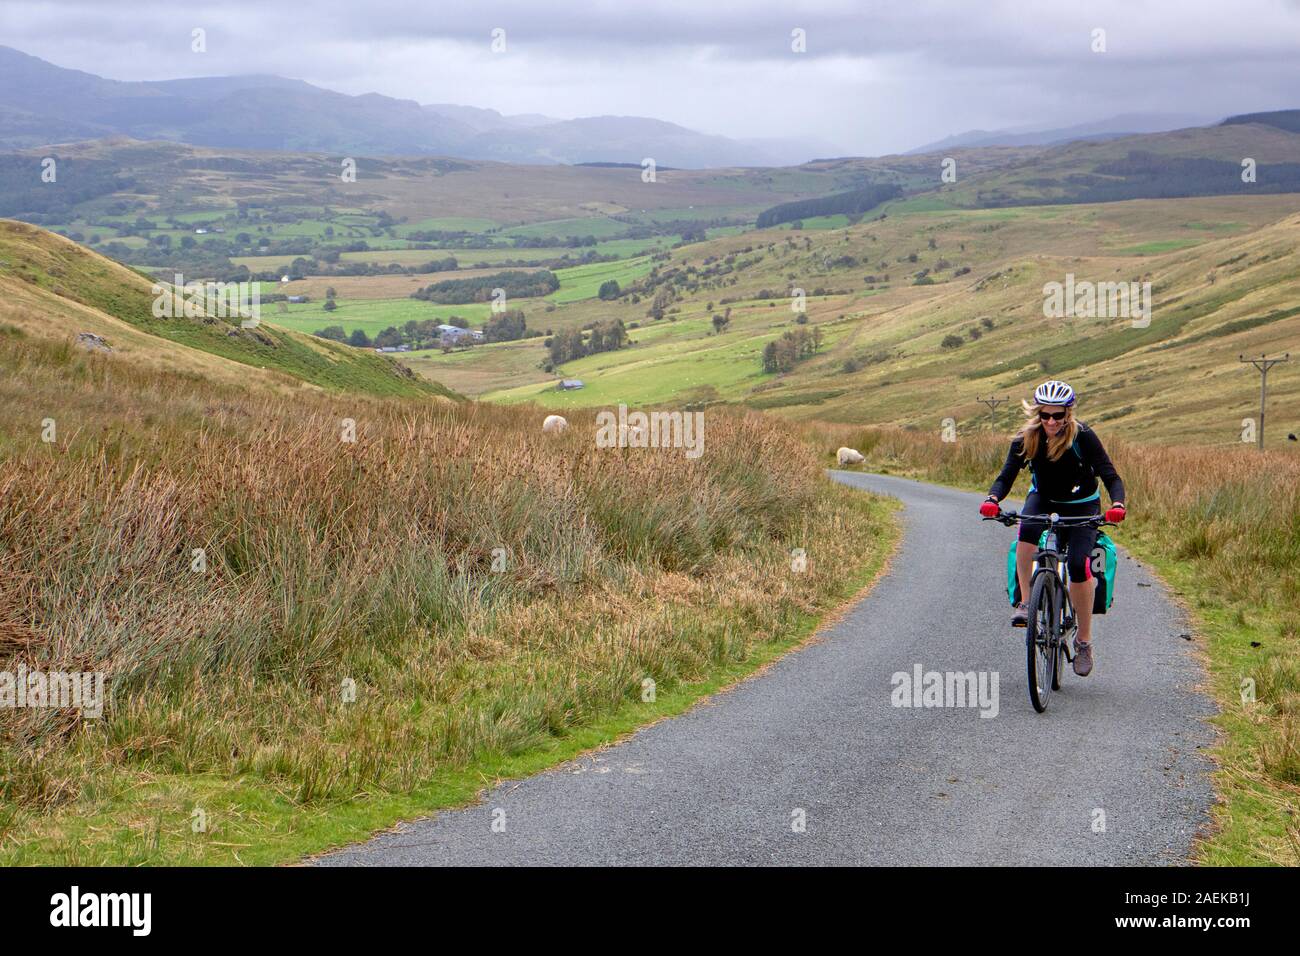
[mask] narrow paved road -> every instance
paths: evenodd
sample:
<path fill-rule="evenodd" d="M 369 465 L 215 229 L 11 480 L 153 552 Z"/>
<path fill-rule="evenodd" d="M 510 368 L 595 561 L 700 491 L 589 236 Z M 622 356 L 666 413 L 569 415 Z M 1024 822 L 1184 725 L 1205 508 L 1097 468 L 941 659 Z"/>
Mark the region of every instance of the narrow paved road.
<path fill-rule="evenodd" d="M 902 499 L 905 537 L 889 571 L 863 601 L 815 643 L 782 659 L 764 674 L 680 716 L 645 729 L 615 747 L 487 793 L 480 804 L 419 821 L 315 861 L 324 865 L 745 864 L 1173 864 L 1183 862 L 1213 798 L 1202 748 L 1212 741 L 1210 702 L 1193 689 L 1200 677 L 1181 616 L 1146 569 L 1124 556 L 1113 612 L 1098 622 L 1096 671 L 1084 681 L 1069 673 L 1044 716 L 1033 713 L 1026 688 L 1022 632 L 1012 632 L 1002 581 L 1010 529 L 977 519 L 978 496 L 898 478 L 835 472 L 835 480 Z M 982 718 L 979 707 L 905 708 L 891 704 L 895 672 L 911 674 L 917 664 L 925 671 L 998 673 L 997 716 Z"/>

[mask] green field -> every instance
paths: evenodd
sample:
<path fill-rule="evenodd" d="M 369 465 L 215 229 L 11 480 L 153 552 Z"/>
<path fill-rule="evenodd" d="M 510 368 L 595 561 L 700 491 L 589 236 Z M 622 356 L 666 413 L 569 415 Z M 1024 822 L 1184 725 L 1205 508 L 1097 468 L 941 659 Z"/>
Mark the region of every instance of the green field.
<path fill-rule="evenodd" d="M 649 273 L 653 265 L 650 259 L 645 257 L 622 261 L 598 263 L 559 270 L 555 272 L 561 283 L 560 289 L 546 297 L 549 302 L 568 303 L 597 297 L 600 285 L 612 279 L 623 287 Z"/>
<path fill-rule="evenodd" d="M 801 220 L 802 228 L 808 230 L 814 230 L 837 229 L 847 227 L 850 223 L 849 217 L 843 214 L 814 217 Z M 790 229 L 788 223 L 783 228 Z"/>
<path fill-rule="evenodd" d="M 498 228 L 499 224 L 489 219 L 469 217 L 434 217 L 401 224 L 394 228 L 397 235 L 404 236 L 414 231 L 435 231 L 485 233 Z"/>
<path fill-rule="evenodd" d="M 1191 247 L 1198 245 L 1200 240 L 1192 239 L 1173 239 L 1169 240 L 1159 240 L 1147 242 L 1117 250 L 1117 254 L 1124 255 L 1140 256 L 1153 255 Z"/>
<path fill-rule="evenodd" d="M 490 304 L 478 303 L 459 305 L 441 305 L 413 299 L 338 300 L 338 308 L 332 312 L 324 311 L 322 301 L 287 305 L 288 312 L 280 312 L 277 305 L 263 306 L 263 319 L 266 323 L 310 334 L 328 326 L 341 326 L 349 333 L 360 328 L 371 337 L 389 326 L 400 327 L 407 322 L 434 318 L 443 323 L 453 315 L 468 319 L 475 326 L 481 325 L 490 315 Z"/>
<path fill-rule="evenodd" d="M 598 238 L 618 235 L 627 231 L 628 225 L 606 217 L 593 216 L 591 217 L 546 221 L 511 228 L 503 231 L 502 235 L 512 237 L 558 237 L 562 238 L 588 236 L 594 236 Z"/>

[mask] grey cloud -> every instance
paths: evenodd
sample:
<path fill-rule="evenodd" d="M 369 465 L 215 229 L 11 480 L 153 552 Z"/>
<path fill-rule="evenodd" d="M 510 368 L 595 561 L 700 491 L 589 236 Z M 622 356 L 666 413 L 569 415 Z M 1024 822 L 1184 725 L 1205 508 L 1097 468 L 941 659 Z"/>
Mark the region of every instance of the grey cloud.
<path fill-rule="evenodd" d="M 732 136 L 802 135 L 841 142 L 847 151 L 888 152 L 965 129 L 1025 124 L 1064 125 L 1135 111 L 1222 113 L 1284 107 L 1296 84 L 1300 5 L 1269 0 L 1094 0 L 1086 5 L 1002 0 L 762 3 L 733 0 L 659 0 L 655 2 L 400 2 L 396 0 L 320 0 L 316 2 L 152 0 L 6 0 L 0 11 L 0 41 L 57 63 L 116 78 L 139 79 L 250 72 L 279 73 L 352 93 L 374 90 L 403 98 L 570 116 L 610 113 L 649 115 Z M 189 30 L 196 25 L 208 30 L 209 54 L 189 55 Z M 488 49 L 493 27 L 506 29 L 508 55 L 495 58 Z M 791 53 L 790 30 L 806 29 L 808 53 Z M 1090 51 L 1091 29 L 1107 30 L 1107 53 Z"/>

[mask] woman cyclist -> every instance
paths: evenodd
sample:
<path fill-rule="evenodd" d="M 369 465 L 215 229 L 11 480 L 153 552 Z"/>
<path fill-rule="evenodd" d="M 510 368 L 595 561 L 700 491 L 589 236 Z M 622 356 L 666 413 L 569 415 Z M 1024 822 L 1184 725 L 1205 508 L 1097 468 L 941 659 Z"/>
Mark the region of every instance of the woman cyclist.
<path fill-rule="evenodd" d="M 1032 515 L 1086 516 L 1100 514 L 1100 495 L 1096 485 L 1100 477 L 1113 504 L 1106 514 L 1107 521 L 1120 522 L 1125 517 L 1124 486 L 1096 433 L 1074 417 L 1075 393 L 1067 383 L 1053 380 L 1037 386 L 1033 402 L 1022 402 L 1028 420 L 1011 443 L 1007 458 L 979 512 L 986 517 L 997 515 L 1000 501 L 1010 492 L 1022 467 L 1027 465 L 1033 478 L 1021 514 Z M 1069 544 L 1068 570 L 1070 599 L 1078 621 L 1073 668 L 1078 676 L 1087 676 L 1093 668 L 1091 637 L 1093 598 L 1096 582 L 1091 573 L 1090 560 L 1097 541 L 1098 529 L 1076 527 L 1059 529 L 1060 545 Z M 1047 521 L 1020 521 L 1015 563 L 1022 601 L 1015 606 L 1011 624 L 1026 627 L 1030 574 L 1040 535 L 1047 528 Z"/>

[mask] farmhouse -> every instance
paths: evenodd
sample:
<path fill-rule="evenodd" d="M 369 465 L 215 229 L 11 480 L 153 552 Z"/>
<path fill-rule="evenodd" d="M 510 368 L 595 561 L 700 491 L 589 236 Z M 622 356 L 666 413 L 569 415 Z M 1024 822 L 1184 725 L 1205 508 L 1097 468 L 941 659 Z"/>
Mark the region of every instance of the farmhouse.
<path fill-rule="evenodd" d="M 466 329 L 455 326 L 442 324 L 438 326 L 439 335 L 442 340 L 448 342 L 455 342 L 467 338 L 472 341 L 483 341 L 483 331 Z"/>

